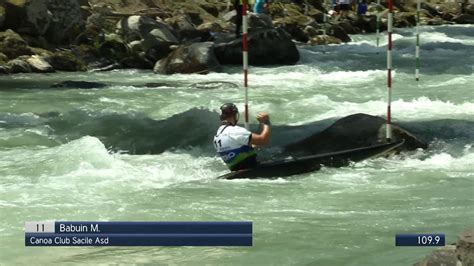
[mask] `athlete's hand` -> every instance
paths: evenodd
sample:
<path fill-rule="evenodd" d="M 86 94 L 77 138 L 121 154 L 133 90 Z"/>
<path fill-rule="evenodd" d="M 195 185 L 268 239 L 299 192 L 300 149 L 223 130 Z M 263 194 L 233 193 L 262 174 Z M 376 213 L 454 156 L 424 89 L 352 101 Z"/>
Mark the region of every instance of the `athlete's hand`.
<path fill-rule="evenodd" d="M 257 114 L 256 118 L 259 122 L 264 124 L 268 124 L 270 120 L 269 115 L 270 114 L 263 112 L 261 112 Z"/>

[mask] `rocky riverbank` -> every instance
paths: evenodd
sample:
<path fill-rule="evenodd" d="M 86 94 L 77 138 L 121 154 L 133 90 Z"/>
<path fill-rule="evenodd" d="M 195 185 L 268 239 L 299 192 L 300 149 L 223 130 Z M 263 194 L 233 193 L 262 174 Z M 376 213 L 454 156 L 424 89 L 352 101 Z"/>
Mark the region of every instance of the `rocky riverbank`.
<path fill-rule="evenodd" d="M 414 264 L 413 266 L 427 266 L 434 265 L 457 266 L 469 266 L 474 265 L 474 227 L 471 227 L 460 234 L 456 243 L 450 244 L 436 250 L 429 254 L 420 262 Z"/>
<path fill-rule="evenodd" d="M 222 65 L 242 63 L 241 40 L 234 37 L 236 13 L 225 1 L 211 0 L 188 1 L 154 0 L 6 0 L 0 2 L 0 74 L 28 73 L 32 72 L 45 73 L 60 71 L 103 71 L 122 68 L 151 69 L 160 74 L 187 73 L 205 73 L 219 71 Z M 298 3 L 303 1 L 276 0 L 268 6 L 267 14 L 250 15 L 249 28 L 249 49 L 250 65 L 294 64 L 300 59 L 296 44 L 316 45 L 351 41 L 349 34 L 372 33 L 376 30 L 376 13 L 386 8 L 370 2 L 367 15 L 361 16 L 350 11 L 345 17 L 333 16 L 324 24 L 324 15 L 329 12 L 321 0 L 308 0 L 306 7 Z M 474 5 L 467 5 L 462 8 L 456 3 L 437 5 L 423 3 L 421 15 L 422 24 L 435 25 L 450 23 L 474 23 Z M 410 27 L 415 25 L 415 1 L 407 1 L 403 4 L 399 1 L 395 1 L 396 10 L 394 23 L 395 27 Z M 381 21 L 381 29 L 386 30 L 386 14 Z"/>

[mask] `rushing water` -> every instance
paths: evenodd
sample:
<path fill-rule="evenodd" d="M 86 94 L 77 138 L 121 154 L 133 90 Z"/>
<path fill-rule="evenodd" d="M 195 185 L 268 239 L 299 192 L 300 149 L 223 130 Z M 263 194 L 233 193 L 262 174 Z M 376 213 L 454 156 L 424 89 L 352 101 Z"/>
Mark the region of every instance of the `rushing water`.
<path fill-rule="evenodd" d="M 394 246 L 394 234 L 403 232 L 446 233 L 447 243 L 455 242 L 460 231 L 474 224 L 474 101 L 473 96 L 474 26 L 443 26 L 422 28 L 421 81 L 414 81 L 414 38 L 412 29 L 397 30 L 394 36 L 394 58 L 393 115 L 395 120 L 430 143 L 429 150 L 406 153 L 395 157 L 374 159 L 339 169 L 328 169 L 287 179 L 223 181 L 214 178 L 226 172 L 226 168 L 214 154 L 211 142 L 217 110 L 222 103 L 232 101 L 242 107 L 243 91 L 233 84 L 241 85 L 240 67 L 226 68 L 224 74 L 163 76 L 134 70 L 100 73 L 25 74 L 0 77 L 0 264 L 122 263 L 248 265 L 409 265 L 424 257 L 431 248 L 398 248 Z M 297 140 L 318 130 L 336 118 L 359 112 L 384 116 L 386 93 L 386 46 L 374 47 L 375 35 L 360 35 L 351 43 L 326 47 L 300 47 L 301 59 L 296 66 L 252 67 L 250 77 L 250 103 L 252 118 L 257 111 L 269 111 L 277 133 L 266 153 L 269 157 L 278 146 Z M 249 220 L 254 222 L 254 246 L 246 248 L 24 248 L 23 221 L 50 220 L 77 220 L 214 221 Z M 63 80 L 99 81 L 110 85 L 102 89 L 48 89 L 51 84 Z M 160 83 L 158 87 L 145 87 L 144 83 Z"/>

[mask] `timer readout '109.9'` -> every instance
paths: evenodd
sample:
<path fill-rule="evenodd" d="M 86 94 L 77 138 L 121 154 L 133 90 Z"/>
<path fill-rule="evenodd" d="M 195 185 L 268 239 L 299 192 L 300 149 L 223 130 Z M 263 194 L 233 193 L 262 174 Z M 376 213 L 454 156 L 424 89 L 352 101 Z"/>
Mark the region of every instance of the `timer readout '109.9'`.
<path fill-rule="evenodd" d="M 396 234 L 395 241 L 395 245 L 398 246 L 445 246 L 445 235 L 441 233 L 437 234 Z"/>

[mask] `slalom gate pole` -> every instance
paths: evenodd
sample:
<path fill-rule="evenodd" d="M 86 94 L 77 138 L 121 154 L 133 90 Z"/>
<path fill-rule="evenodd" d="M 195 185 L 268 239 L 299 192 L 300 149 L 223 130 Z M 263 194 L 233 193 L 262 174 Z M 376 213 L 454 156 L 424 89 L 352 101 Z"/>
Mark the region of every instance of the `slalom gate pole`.
<path fill-rule="evenodd" d="M 415 77 L 416 81 L 419 81 L 420 60 L 420 28 L 419 30 L 420 22 L 420 14 L 421 4 L 421 0 L 417 0 L 416 23 L 416 49 L 415 53 L 416 61 Z"/>
<path fill-rule="evenodd" d="M 243 30 L 242 39 L 243 62 L 244 82 L 245 104 L 245 128 L 249 129 L 249 119 L 248 96 L 248 38 L 247 40 L 248 32 L 247 7 L 247 0 L 243 0 L 242 14 Z"/>
<path fill-rule="evenodd" d="M 328 38 L 326 38 L 327 32 L 326 33 L 327 20 L 327 15 L 325 11 L 323 14 L 323 34 L 326 39 Z M 323 48 L 323 53 L 326 53 L 326 45 L 327 45 L 326 41 L 324 41 Z M 324 6 L 324 2 L 323 0 L 323 4 Z"/>
<path fill-rule="evenodd" d="M 377 48 L 379 47 L 380 37 L 380 13 L 377 8 L 377 12 L 376 29 L 376 42 Z M 377 0 L 377 7 L 381 6 L 380 5 L 380 0 Z"/>
<path fill-rule="evenodd" d="M 392 38 L 393 16 L 393 0 L 388 0 L 388 6 L 389 10 L 388 17 L 388 35 L 387 58 L 387 94 L 388 92 L 387 99 L 387 117 L 386 132 L 386 136 L 387 142 L 390 142 L 392 137 L 391 118 L 391 111 L 392 77 Z"/>

